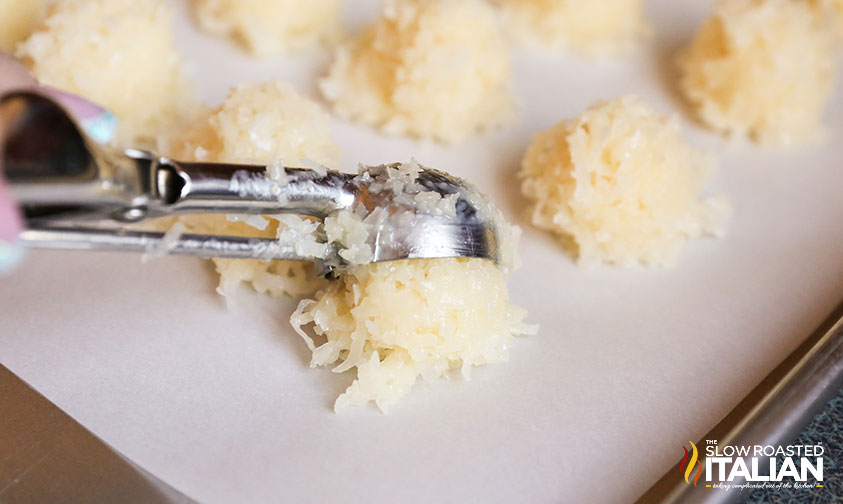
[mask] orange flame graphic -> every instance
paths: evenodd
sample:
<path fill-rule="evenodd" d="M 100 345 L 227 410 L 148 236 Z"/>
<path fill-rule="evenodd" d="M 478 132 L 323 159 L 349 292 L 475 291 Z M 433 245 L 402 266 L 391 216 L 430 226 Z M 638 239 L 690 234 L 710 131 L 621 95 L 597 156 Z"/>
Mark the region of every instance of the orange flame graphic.
<path fill-rule="evenodd" d="M 684 479 L 688 485 L 692 483 L 690 477 L 695 467 L 697 470 L 696 474 L 693 480 L 693 484 L 695 487 L 702 473 L 702 467 L 700 462 L 698 459 L 698 451 L 696 446 L 693 442 L 689 441 L 692 448 L 689 461 L 689 453 L 686 447 L 683 444 L 684 455 L 680 464 L 680 473 L 684 475 Z"/>
<path fill-rule="evenodd" d="M 694 486 L 696 487 L 699 479 L 702 473 L 701 461 L 700 463 L 698 460 L 697 465 L 697 471 L 696 475 L 694 479 Z"/>

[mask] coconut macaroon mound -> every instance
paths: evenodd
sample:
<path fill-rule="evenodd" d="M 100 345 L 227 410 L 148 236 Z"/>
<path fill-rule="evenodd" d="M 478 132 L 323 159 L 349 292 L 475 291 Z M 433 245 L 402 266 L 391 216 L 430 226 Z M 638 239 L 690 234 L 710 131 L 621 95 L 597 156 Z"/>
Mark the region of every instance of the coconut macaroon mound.
<path fill-rule="evenodd" d="M 815 9 L 818 15 L 824 20 L 828 20 L 833 26 L 838 39 L 843 39 L 843 0 L 808 0 Z"/>
<path fill-rule="evenodd" d="M 816 16 L 809 3 L 799 0 L 727 0 L 715 4 L 713 16 L 703 25 L 692 44 L 681 53 L 678 64 L 681 73 L 680 88 L 703 122 L 715 130 L 734 136 L 748 136 L 761 144 L 785 146 L 811 143 L 819 139 L 821 114 L 832 90 L 834 69 L 834 37 L 826 22 Z"/>
<path fill-rule="evenodd" d="M 14 52 L 16 44 L 26 39 L 36 27 L 42 16 L 45 6 L 45 0 L 0 0 L 0 51 L 10 53 Z"/>
<path fill-rule="evenodd" d="M 342 4 L 341 0 L 310 0 L 303 2 L 296 0 L 192 0 L 192 6 L 196 20 L 202 29 L 212 34 L 231 37 L 257 56 L 275 55 L 324 42 L 332 42 L 338 39 L 341 33 L 340 18 Z"/>
<path fill-rule="evenodd" d="M 457 218 L 457 197 L 444 196 L 415 182 L 422 168 L 414 161 L 397 165 L 366 168 L 359 176 L 368 180 L 371 188 L 381 185 L 396 195 L 394 201 L 415 201 L 414 210 L 364 211 L 365 218 L 347 209 L 325 220 L 326 239 L 334 243 L 340 254 L 352 266 L 340 271 L 340 277 L 312 299 L 303 300 L 291 318 L 291 323 L 313 352 L 311 367 L 338 364 L 333 371 L 342 372 L 356 368 L 358 378 L 335 402 L 335 410 L 374 402 L 384 412 L 409 392 L 419 377 L 429 380 L 449 376 L 449 371 L 459 370 L 467 380 L 473 366 L 507 361 L 509 348 L 517 336 L 536 333 L 537 327 L 524 324 L 526 311 L 510 303 L 505 277 L 516 265 L 518 228 L 505 222 L 499 210 L 484 198 L 470 203 L 484 219 L 495 223 L 501 249 L 498 263 L 485 259 L 451 258 L 402 260 L 371 263 L 373 242 L 389 236 L 389 225 L 417 226 L 413 219 L 420 215 L 434 215 L 444 219 Z"/>
<path fill-rule="evenodd" d="M 120 143 L 150 142 L 167 129 L 192 103 L 191 89 L 182 72 L 182 63 L 173 46 L 172 13 L 163 0 L 64 0 L 51 4 L 43 24 L 18 48 L 17 55 L 24 60 L 40 83 L 80 95 L 110 109 L 120 120 L 118 139 Z"/>
<path fill-rule="evenodd" d="M 624 96 L 617 99 L 593 106 L 577 119 L 564 121 L 535 137 L 524 158 L 521 171 L 522 191 L 533 203 L 532 220 L 535 225 L 575 242 L 579 265 L 590 266 L 603 263 L 624 267 L 664 267 L 674 264 L 681 247 L 687 240 L 704 235 L 717 235 L 731 207 L 723 197 L 703 198 L 699 195 L 716 168 L 713 158 L 693 148 L 681 137 L 677 117 L 662 117 L 638 97 Z"/>
<path fill-rule="evenodd" d="M 232 89 L 224 103 L 215 109 L 201 110 L 188 127 L 162 144 L 161 150 L 172 158 L 190 161 L 266 164 L 271 173 L 281 165 L 294 166 L 313 162 L 335 170 L 339 166 L 340 150 L 331 137 L 330 116 L 316 104 L 300 95 L 287 83 L 270 82 L 239 85 Z M 252 286 L 256 291 L 276 296 L 288 295 L 299 296 L 310 294 L 326 284 L 317 276 L 312 262 L 272 261 L 213 258 L 220 277 L 219 292 L 229 298 L 243 282 Z M 266 237 L 277 237 L 287 243 L 296 243 L 298 247 L 318 247 L 313 234 L 318 224 L 293 215 L 267 217 L 227 215 L 180 216 L 179 220 L 190 232 Z"/>
<path fill-rule="evenodd" d="M 215 258 L 212 261 L 219 276 L 218 293 L 224 297 L 227 304 L 231 306 L 235 303 L 237 293 L 242 285 L 247 285 L 260 294 L 264 294 L 274 297 L 298 297 L 310 295 L 327 285 L 325 280 L 317 274 L 313 263 L 298 261 L 268 261 L 256 259 L 237 259 Z M 185 215 L 175 220 L 168 220 L 163 228 L 172 230 L 174 225 L 179 226 L 179 232 L 243 236 L 262 238 L 278 238 L 289 244 L 304 241 L 313 246 L 320 246 L 312 235 L 319 224 L 294 216 L 280 216 L 276 218 L 261 217 L 253 218 L 237 215 Z"/>
<path fill-rule="evenodd" d="M 201 109 L 195 112 L 189 126 L 164 143 L 162 147 L 173 158 L 236 163 L 271 164 L 281 160 L 292 166 L 303 161 L 334 169 L 339 167 L 341 152 L 339 146 L 333 141 L 330 115 L 317 104 L 301 95 L 288 83 L 281 82 L 242 83 L 232 88 L 223 104 L 213 110 Z"/>
<path fill-rule="evenodd" d="M 335 402 L 336 411 L 373 402 L 384 412 L 408 393 L 419 377 L 430 380 L 446 376 L 450 370 L 459 369 L 467 379 L 472 367 L 506 361 L 510 347 L 517 336 L 536 333 L 536 328 L 523 323 L 527 311 L 510 303 L 504 273 L 490 261 L 481 259 L 414 259 L 354 267 L 311 300 L 304 300 L 290 320 L 313 352 L 311 366 L 327 366 L 342 361 L 333 371 L 340 372 L 356 368 L 357 378 Z M 323 343 L 317 345 L 303 327 L 310 324 Z"/>
<path fill-rule="evenodd" d="M 503 125 L 514 117 L 515 102 L 510 83 L 510 63 L 506 44 L 491 7 L 481 0 L 389 0 L 380 18 L 374 25 L 364 29 L 356 39 L 338 48 L 328 76 L 320 82 L 320 88 L 338 115 L 380 128 L 389 134 L 405 134 L 450 143 L 457 142 L 475 132 Z"/>
<path fill-rule="evenodd" d="M 566 47 L 587 55 L 611 55 L 627 52 L 636 47 L 649 32 L 643 10 L 644 0 L 608 0 L 594 1 L 570 0 L 491 0 L 503 10 L 505 19 L 518 39 L 530 45 L 551 49 Z"/>

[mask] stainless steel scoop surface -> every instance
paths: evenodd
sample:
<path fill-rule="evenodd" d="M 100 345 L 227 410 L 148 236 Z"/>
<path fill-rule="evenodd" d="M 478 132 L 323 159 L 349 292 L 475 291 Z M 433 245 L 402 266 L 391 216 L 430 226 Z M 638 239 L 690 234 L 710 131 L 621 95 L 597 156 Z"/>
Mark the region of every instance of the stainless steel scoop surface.
<path fill-rule="evenodd" d="M 298 214 L 322 220 L 341 211 L 350 210 L 363 217 L 379 212 L 388 217 L 380 220 L 368 239 L 373 251 L 371 262 L 405 259 L 459 257 L 500 260 L 499 229 L 484 197 L 469 184 L 442 172 L 423 167 L 414 183 L 443 197 L 456 194 L 456 215 L 438 215 L 378 182 L 376 177 L 397 165 L 371 167 L 357 175 L 285 166 L 283 183 L 268 175 L 267 166 L 180 162 L 135 149 L 120 150 L 93 142 L 59 104 L 34 92 L 19 92 L 0 97 L 0 163 L 14 195 L 25 210 L 28 228 L 19 236 L 28 246 L 44 248 L 146 252 L 161 247 L 164 233 L 127 230 L 125 225 L 153 218 L 185 214 Z M 166 253 L 205 257 L 248 258 L 315 261 L 333 267 L 347 267 L 336 246 L 328 247 L 322 256 L 303 256 L 296 253 L 295 244 L 269 238 L 185 234 L 166 246 Z"/>

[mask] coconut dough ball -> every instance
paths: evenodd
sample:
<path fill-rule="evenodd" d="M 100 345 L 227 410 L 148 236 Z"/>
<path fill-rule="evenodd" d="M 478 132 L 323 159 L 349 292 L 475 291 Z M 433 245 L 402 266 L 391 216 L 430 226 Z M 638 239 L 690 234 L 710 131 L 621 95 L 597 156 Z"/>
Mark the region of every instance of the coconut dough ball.
<path fill-rule="evenodd" d="M 255 84 L 242 84 L 232 89 L 224 103 L 215 109 L 199 111 L 188 128 L 180 132 L 162 146 L 162 151 L 176 159 L 196 161 L 266 164 L 270 170 L 283 164 L 291 166 L 314 163 L 336 170 L 339 166 L 340 150 L 331 137 L 330 116 L 316 104 L 301 96 L 288 84 L 271 82 Z M 229 299 L 242 283 L 250 285 L 257 291 L 275 296 L 289 295 L 298 296 L 310 294 L 326 285 L 316 274 L 313 264 L 309 262 L 213 259 L 220 276 L 219 292 Z M 305 253 L 308 247 L 318 247 L 314 234 L 318 224 L 294 215 L 268 217 L 224 215 L 181 216 L 179 220 L 189 232 L 266 237 L 277 237 L 287 243 L 296 243 Z"/>
<path fill-rule="evenodd" d="M 43 14 L 45 0 L 0 0 L 0 51 L 10 53 L 14 52 L 16 44 L 26 38 L 36 27 Z"/>
<path fill-rule="evenodd" d="M 173 46 L 172 15 L 163 0 L 63 0 L 52 4 L 42 25 L 19 48 L 17 53 L 27 64 L 40 83 L 77 94 L 102 105 L 114 112 L 120 121 L 119 143 L 149 142 L 165 131 L 186 109 L 191 102 L 191 94 L 181 69 L 181 61 Z"/>
<path fill-rule="evenodd" d="M 715 130 L 734 136 L 747 136 L 762 144 L 787 146 L 807 143 L 817 140 L 821 114 L 832 90 L 835 57 L 833 36 L 825 23 L 820 21 L 807 2 L 799 0 L 729 0 L 716 3 L 713 15 L 702 27 L 691 45 L 680 55 L 679 66 L 681 73 L 680 88 L 702 121 Z"/>
<path fill-rule="evenodd" d="M 190 126 L 174 137 L 165 148 L 176 158 L 238 163 L 268 164 L 281 160 L 293 167 L 306 161 L 337 170 L 340 160 L 340 150 L 332 137 L 331 117 L 320 106 L 297 93 L 290 84 L 279 82 L 241 84 L 231 89 L 224 103 L 214 110 L 200 110 Z"/>
<path fill-rule="evenodd" d="M 718 233 L 730 207 L 723 198 L 701 198 L 700 193 L 716 167 L 712 158 L 694 149 L 680 136 L 678 119 L 660 116 L 641 100 L 630 95 L 593 106 L 577 119 L 564 121 L 535 137 L 528 149 L 522 165 L 522 191 L 533 202 L 532 221 L 538 227 L 552 231 L 575 245 L 579 264 L 587 266 L 603 263 L 624 267 L 652 266 L 661 267 L 673 264 L 682 245 L 689 239 Z"/>
<path fill-rule="evenodd" d="M 843 39 L 843 0 L 809 0 L 822 20 L 831 23 L 837 35 L 838 39 Z"/>
<path fill-rule="evenodd" d="M 643 0 L 605 0 L 593 1 L 571 0 L 492 0 L 503 9 L 505 18 L 517 37 L 526 43 L 546 48 L 566 47 L 590 55 L 616 54 L 626 52 L 635 47 L 648 32 L 643 10 Z"/>
<path fill-rule="evenodd" d="M 248 50 L 257 55 L 277 55 L 289 50 L 297 49 L 323 42 L 337 40 L 340 35 L 341 0 L 310 0 L 303 2 L 296 0 L 192 0 L 195 17 L 200 27 L 209 33 L 231 37 L 240 43 Z"/>
<path fill-rule="evenodd" d="M 506 45 L 491 8 L 481 0 L 389 0 L 379 20 L 365 30 L 354 40 L 338 49 L 328 77 L 320 82 L 321 90 L 340 116 L 378 127 L 390 134 L 406 134 L 450 143 L 460 141 L 474 132 L 502 125 L 514 117 L 514 102 L 510 82 L 510 63 Z"/>
<path fill-rule="evenodd" d="M 379 263 L 354 267 L 312 300 L 303 300 L 291 319 L 292 325 L 305 340 L 313 353 L 311 366 L 328 366 L 340 362 L 333 370 L 339 372 L 356 368 L 357 378 L 336 401 L 335 410 L 374 402 L 384 412 L 408 393 L 419 377 L 430 380 L 445 376 L 451 370 L 460 370 L 467 379 L 473 366 L 507 361 L 510 347 L 519 335 L 534 334 L 538 328 L 523 323 L 527 311 L 510 303 L 504 273 L 490 261 L 479 259 L 417 259 Z M 312 324 L 315 334 L 326 341 L 318 346 L 304 328 Z"/>

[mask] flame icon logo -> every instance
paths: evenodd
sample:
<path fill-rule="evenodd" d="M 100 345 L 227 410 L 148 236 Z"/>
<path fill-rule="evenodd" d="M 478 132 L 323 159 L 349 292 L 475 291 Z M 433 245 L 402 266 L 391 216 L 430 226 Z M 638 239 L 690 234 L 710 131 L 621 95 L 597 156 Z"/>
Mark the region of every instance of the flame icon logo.
<path fill-rule="evenodd" d="M 684 456 L 680 465 L 680 473 L 684 475 L 684 479 L 687 484 L 691 484 L 690 476 L 695 468 L 697 469 L 696 475 L 693 479 L 693 484 L 696 488 L 699 479 L 702 473 L 702 467 L 700 462 L 698 459 L 698 452 L 697 448 L 693 442 L 689 441 L 692 448 L 689 461 L 689 451 L 683 444 Z"/>

